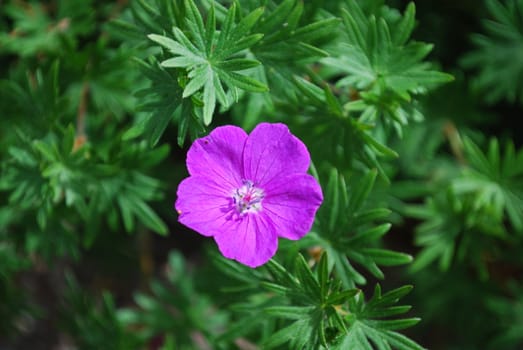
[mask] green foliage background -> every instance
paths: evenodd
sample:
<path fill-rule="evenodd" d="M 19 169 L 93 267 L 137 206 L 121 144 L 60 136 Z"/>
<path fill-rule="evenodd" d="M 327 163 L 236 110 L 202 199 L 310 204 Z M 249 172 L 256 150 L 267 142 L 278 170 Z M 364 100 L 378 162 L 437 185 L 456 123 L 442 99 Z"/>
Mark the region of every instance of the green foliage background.
<path fill-rule="evenodd" d="M 517 127 L 523 104 L 523 0 L 504 0 L 419 2 L 367 0 L 253 0 L 215 1 L 211 0 L 49 1 L 0 0 L 0 349 L 14 349 L 318 349 L 521 349 L 523 345 L 523 139 Z M 249 131 L 261 121 L 284 122 L 308 145 L 314 165 L 310 170 L 322 186 L 325 199 L 311 232 L 299 242 L 281 241 L 277 256 L 266 265 L 254 270 L 220 257 L 214 244 L 178 224 L 173 207 L 178 182 L 186 176 L 185 153 L 192 141 L 222 124 L 236 124 Z"/>

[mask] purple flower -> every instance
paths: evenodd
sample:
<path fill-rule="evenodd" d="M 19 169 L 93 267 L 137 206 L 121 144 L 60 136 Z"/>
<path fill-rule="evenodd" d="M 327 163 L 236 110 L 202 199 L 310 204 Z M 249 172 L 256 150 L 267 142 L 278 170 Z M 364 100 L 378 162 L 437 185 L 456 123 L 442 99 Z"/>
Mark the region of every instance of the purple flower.
<path fill-rule="evenodd" d="M 207 136 L 196 140 L 190 148 L 187 155 L 187 165 L 190 176 L 182 181 L 178 188 L 175 206 L 181 223 L 205 236 L 212 236 L 224 256 L 251 267 L 256 267 L 265 263 L 276 253 L 279 237 L 297 241 L 311 229 L 315 214 L 323 199 L 321 188 L 315 179 L 306 172 L 310 164 L 310 156 L 306 147 L 299 139 L 292 135 L 285 124 L 260 123 L 248 136 L 241 128 L 234 126 L 225 126 L 216 128 Z"/>

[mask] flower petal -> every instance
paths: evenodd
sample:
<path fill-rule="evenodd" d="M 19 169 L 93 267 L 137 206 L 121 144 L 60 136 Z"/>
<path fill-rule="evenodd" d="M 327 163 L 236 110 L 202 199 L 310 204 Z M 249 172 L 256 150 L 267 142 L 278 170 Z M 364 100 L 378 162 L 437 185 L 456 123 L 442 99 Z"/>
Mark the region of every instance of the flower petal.
<path fill-rule="evenodd" d="M 214 237 L 221 253 L 227 258 L 234 259 L 243 264 L 253 268 L 266 263 L 269 259 L 273 257 L 277 249 L 278 243 L 278 239 L 274 227 L 255 214 L 249 214 L 239 220 L 234 220 L 228 221 L 228 225 L 222 227 L 223 231 L 216 235 Z"/>
<path fill-rule="evenodd" d="M 306 147 L 299 139 L 292 135 L 286 125 L 278 123 L 278 124 L 261 123 L 250 134 L 245 144 L 245 148 L 243 153 L 244 171 L 245 178 L 250 180 L 261 186 L 276 177 L 297 173 L 305 173 L 310 165 L 310 156 Z"/>
<path fill-rule="evenodd" d="M 263 210 L 259 213 L 275 227 L 278 236 L 293 240 L 299 239 L 309 232 L 313 223 L 316 212 L 323 200 L 321 188 L 313 176 L 306 174 L 297 174 L 284 177 L 276 178 L 265 186 L 266 195 L 262 204 Z"/>
<path fill-rule="evenodd" d="M 179 184 L 177 192 L 177 199 L 174 206 L 179 214 L 179 222 L 205 236 L 213 236 L 219 232 L 221 226 L 225 224 L 231 214 L 232 204 L 232 200 L 230 194 L 221 184 L 217 184 L 214 180 L 207 177 L 197 176 L 192 176 L 185 179 Z"/>
<path fill-rule="evenodd" d="M 196 140 L 190 148 L 187 154 L 187 167 L 190 175 L 194 176 L 196 175 L 214 178 L 225 186 L 229 185 L 232 189 L 236 187 L 240 184 L 243 177 L 242 171 L 243 167 L 242 162 L 242 155 L 245 143 L 248 137 L 244 130 L 238 127 L 229 125 L 216 128 L 207 136 Z"/>

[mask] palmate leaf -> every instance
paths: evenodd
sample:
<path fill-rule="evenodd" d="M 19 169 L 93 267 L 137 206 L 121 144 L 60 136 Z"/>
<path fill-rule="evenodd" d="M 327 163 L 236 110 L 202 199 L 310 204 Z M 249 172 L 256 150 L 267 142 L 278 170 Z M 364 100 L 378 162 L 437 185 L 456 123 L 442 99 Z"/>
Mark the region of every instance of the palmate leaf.
<path fill-rule="evenodd" d="M 308 65 L 322 57 L 327 57 L 328 53 L 323 47 L 335 37 L 334 33 L 339 31 L 340 19 L 335 17 L 323 18 L 303 24 L 304 3 L 296 0 L 285 0 L 280 2 L 268 2 L 266 11 L 262 17 L 255 25 L 253 29 L 257 32 L 264 34 L 263 38 L 252 47 L 253 56 L 262 63 L 260 75 L 265 76 L 274 92 L 271 96 L 274 101 L 280 100 L 287 103 L 296 103 L 299 92 L 295 87 L 294 76 L 302 76 Z"/>
<path fill-rule="evenodd" d="M 3 174 L 0 189 L 8 191 L 9 202 L 23 210 L 36 211 L 36 220 L 40 230 L 47 230 L 49 222 L 54 218 L 58 210 L 73 212 L 79 220 L 90 223 L 81 232 L 84 246 L 89 247 L 98 233 L 102 217 L 111 217 L 118 207 L 125 229 L 130 233 L 135 227 L 135 219 L 157 233 L 167 234 L 167 227 L 147 202 L 160 198 L 160 181 L 146 175 L 135 167 L 139 163 L 142 169 L 152 167 L 168 155 L 168 146 L 149 149 L 144 142 L 137 144 L 127 144 L 112 157 L 104 161 L 97 152 L 88 145 L 73 151 L 75 132 L 73 128 L 69 128 L 50 133 L 43 138 L 32 140 L 20 133 L 21 142 L 19 147 L 10 147 L 9 166 Z"/>
<path fill-rule="evenodd" d="M 237 73 L 259 65 L 258 61 L 241 57 L 243 51 L 249 48 L 262 38 L 262 34 L 249 34 L 250 30 L 263 13 L 263 9 L 259 8 L 249 13 L 236 23 L 236 6 L 234 2 L 228 11 L 218 35 L 216 29 L 216 21 L 214 7 L 210 8 L 205 25 L 198 9 L 192 0 L 185 0 L 184 4 L 187 14 L 186 26 L 188 36 L 178 27 L 173 28 L 173 39 L 162 35 L 150 34 L 149 38 L 169 50 L 175 56 L 162 62 L 162 66 L 170 68 L 185 69 L 187 73 L 188 82 L 183 91 L 183 99 L 191 96 L 198 92 L 202 91 L 203 108 L 203 123 L 208 126 L 211 122 L 217 101 L 223 106 L 227 107 L 230 103 L 224 88 L 225 85 L 236 99 L 238 95 L 237 89 L 255 92 L 263 92 L 269 90 L 266 85 L 242 73 Z"/>
<path fill-rule="evenodd" d="M 302 17 L 304 9 L 304 4 L 296 0 L 285 0 L 276 6 L 272 1 L 267 4 L 267 10 L 261 18 L 254 26 L 253 30 L 264 35 L 263 39 L 256 43 L 252 49 L 253 54 L 266 66 L 277 69 L 282 65 L 277 63 L 287 62 L 291 60 L 296 64 L 313 58 L 324 57 L 328 55 L 327 52 L 318 47 L 319 43 L 324 44 L 333 38 L 332 33 L 336 30 L 339 25 L 339 19 L 334 17 L 323 19 L 304 25 L 300 25 L 300 20 Z M 287 76 L 288 80 L 293 76 Z M 279 73 L 285 75 L 283 71 Z"/>
<path fill-rule="evenodd" d="M 272 259 L 267 265 L 268 270 L 271 276 L 271 282 L 264 285 L 271 290 L 289 299 L 290 305 L 267 306 L 264 310 L 268 316 L 291 320 L 288 325 L 271 335 L 263 345 L 267 348 L 272 348 L 287 343 L 290 349 L 317 349 L 321 346 L 328 347 L 329 340 L 326 336 L 325 329 L 337 329 L 339 333 L 347 331 L 346 325 L 341 318 L 338 306 L 342 305 L 359 293 L 358 289 L 342 289 L 340 284 L 330 278 L 329 264 L 327 254 L 323 254 L 313 272 L 301 254 L 297 256 L 294 274 L 289 273 L 284 267 Z"/>
<path fill-rule="evenodd" d="M 512 142 L 508 142 L 501 148 L 496 138 L 491 139 L 485 152 L 469 138 L 464 137 L 460 145 L 463 149 L 463 167 L 445 170 L 452 177 L 435 186 L 440 189 L 436 192 L 433 184 L 414 185 L 413 197 L 419 197 L 419 187 L 434 189 L 420 194 L 425 195 L 432 193 L 423 204 L 411 204 L 400 209 L 404 215 L 423 221 L 416 227 L 415 243 L 422 248 L 411 267 L 415 271 L 419 271 L 431 264 L 436 264 L 441 270 L 445 271 L 458 264 L 463 264 L 468 267 L 472 265 L 483 279 L 489 276 L 489 268 L 485 256 L 501 256 L 501 245 L 521 235 L 523 227 L 521 212 L 523 214 L 523 150 L 516 150 Z"/>
<path fill-rule="evenodd" d="M 396 331 L 411 327 L 419 322 L 420 318 L 387 319 L 391 317 L 406 313 L 410 310 L 410 306 L 396 306 L 395 304 L 413 288 L 410 286 L 401 287 L 383 294 L 382 295 L 380 285 L 376 285 L 373 296 L 366 304 L 362 293 L 349 300 L 349 306 L 350 314 L 345 318 L 348 324 L 347 332 L 339 337 L 338 341 L 332 348 L 337 350 L 352 349 L 372 350 L 376 349 L 381 350 L 390 350 L 394 349 L 403 350 L 421 350 L 425 348 L 403 335 Z"/>
<path fill-rule="evenodd" d="M 437 260 L 441 270 L 448 270 L 454 260 L 470 262 L 477 268 L 482 277 L 486 278 L 488 273 L 483 256 L 493 251 L 497 245 L 492 243 L 496 239 L 507 240 L 509 222 L 516 234 L 521 235 L 523 228 L 521 214 L 523 210 L 523 151 L 516 152 L 513 143 L 507 143 L 503 154 L 496 139 L 491 140 L 488 149 L 485 153 L 468 138 L 464 138 L 464 151 L 468 166 L 464 167 L 461 175 L 452 180 L 446 192 L 436 194 L 423 205 L 414 205 L 407 207 L 405 214 L 423 220 L 416 230 L 416 243 L 423 248 L 412 267 L 416 271 Z"/>
<path fill-rule="evenodd" d="M 473 86 L 483 92 L 485 100 L 489 103 L 494 103 L 502 99 L 506 99 L 511 102 L 523 103 L 523 0 L 509 0 L 502 2 L 495 0 L 487 0 L 486 3 L 491 19 L 482 20 L 486 34 L 474 34 L 471 38 L 477 48 L 462 58 L 462 65 L 466 68 L 473 69 L 479 72 L 473 79 Z"/>
<path fill-rule="evenodd" d="M 419 271 L 430 264 L 437 263 L 440 270 L 445 271 L 456 265 L 463 265 L 475 268 L 480 278 L 487 279 L 489 274 L 488 267 L 485 260 L 485 256 L 498 256 L 500 242 L 509 239 L 507 231 L 491 211 L 476 207 L 474 195 L 467 193 L 457 193 L 451 185 L 446 190 L 437 193 L 433 196 L 428 198 L 424 204 L 405 206 L 404 215 L 424 221 L 416 228 L 415 243 L 423 248 L 411 267 L 413 271 Z"/>
<path fill-rule="evenodd" d="M 262 38 L 249 48 L 250 54 L 249 58 L 259 61 L 261 65 L 252 69 L 252 76 L 271 87 L 271 94 L 250 94 L 246 96 L 247 102 L 245 108 L 240 104 L 235 105 L 233 111 L 236 115 L 236 119 L 245 129 L 250 129 L 259 121 L 261 116 L 274 112 L 274 103 L 289 103 L 296 104 L 299 93 L 294 82 L 294 76 L 303 76 L 304 71 L 308 71 L 311 63 L 329 55 L 323 47 L 335 37 L 334 33 L 339 33 L 340 19 L 332 16 L 320 16 L 314 19 L 304 19 L 305 8 L 309 3 L 296 0 L 285 0 L 281 1 L 241 1 L 243 13 L 247 13 L 257 6 L 264 6 L 264 11 L 262 15 L 252 28 L 252 32 L 263 34 Z M 211 0 L 203 0 L 204 5 L 208 8 L 215 4 L 217 14 L 225 18 L 226 8 Z"/>
<path fill-rule="evenodd" d="M 139 122 L 128 130 L 123 136 L 124 140 L 132 139 L 140 135 L 144 135 L 148 141 L 150 146 L 155 146 L 158 142 L 169 124 L 173 119 L 177 119 L 178 123 L 178 143 L 180 147 L 184 144 L 188 129 L 195 130 L 203 130 L 203 125 L 198 125 L 197 118 L 194 117 L 192 110 L 187 111 L 187 104 L 190 103 L 182 99 L 182 90 L 178 85 L 178 76 L 173 72 L 169 72 L 162 67 L 153 59 L 151 63 L 136 59 L 136 61 L 141 71 L 151 82 L 150 86 L 137 92 L 135 95 L 145 101 L 139 107 L 142 111 L 150 113 Z M 191 128 L 187 127 L 192 124 Z M 182 111 L 186 113 L 179 113 Z"/>
<path fill-rule="evenodd" d="M 299 114 L 310 116 L 303 125 L 302 133 L 306 143 L 310 146 L 313 156 L 316 149 L 322 157 L 331 157 L 328 159 L 340 169 L 365 167 L 369 169 L 377 169 L 381 177 L 388 181 L 386 174 L 381 165 L 381 158 L 389 159 L 398 157 L 396 152 L 385 145 L 372 134 L 374 126 L 353 117 L 350 111 L 343 109 L 337 96 L 327 87 L 323 89 L 301 78 L 295 78 L 295 85 L 299 89 L 301 96 L 298 103 L 293 104 L 292 108 Z"/>
<path fill-rule="evenodd" d="M 227 293 L 242 293 L 241 302 L 234 305 L 230 308 L 240 315 L 244 315 L 225 332 L 220 337 L 220 341 L 226 341 L 251 334 L 256 330 L 263 329 L 264 336 L 261 341 L 263 347 L 268 349 L 284 345 L 290 349 L 317 349 L 323 346 L 327 347 L 333 337 L 326 334 L 330 331 L 337 333 L 345 332 L 346 328 L 338 311 L 338 306 L 346 303 L 351 298 L 360 292 L 356 289 L 343 289 L 340 282 L 331 278 L 330 264 L 325 253 L 312 270 L 302 255 L 298 254 L 292 259 L 290 268 L 285 267 L 273 259 L 260 269 L 253 270 L 224 259 L 223 257 L 217 257 L 220 269 L 242 284 L 226 289 Z"/>
<path fill-rule="evenodd" d="M 344 179 L 337 171 L 333 170 L 330 175 L 325 191 L 325 200 L 318 213 L 319 225 L 317 240 L 317 244 L 324 247 L 333 260 L 336 273 L 346 287 L 353 287 L 358 284 L 366 284 L 366 278 L 354 268 L 353 263 L 359 264 L 377 278 L 383 278 L 384 274 L 378 266 L 392 266 L 410 263 L 412 259 L 411 255 L 392 251 L 383 248 L 378 245 L 382 236 L 388 232 L 391 225 L 384 221 L 391 212 L 387 209 L 378 207 L 374 208 L 367 208 L 365 204 L 373 186 L 377 174 L 376 170 L 367 172 L 359 181 L 347 186 Z"/>
<path fill-rule="evenodd" d="M 193 107 L 194 102 L 188 99 L 183 99 L 182 95 L 183 91 L 178 82 L 180 78 L 175 72 L 169 71 L 159 65 L 155 59 L 151 58 L 149 62 L 136 59 L 139 68 L 142 72 L 151 82 L 150 86 L 136 92 L 136 97 L 143 101 L 138 107 L 141 111 L 149 113 L 123 134 L 123 139 L 128 140 L 136 138 L 142 135 L 147 139 L 150 146 L 155 146 L 159 141 L 165 130 L 171 121 L 175 120 L 178 124 L 177 143 L 181 148 L 184 144 L 188 134 L 194 139 L 201 135 L 205 130 L 203 123 L 198 116 L 197 111 Z"/>
<path fill-rule="evenodd" d="M 508 142 L 502 155 L 497 139 L 491 139 L 486 154 L 469 139 L 465 137 L 464 142 L 465 155 L 470 162 L 470 166 L 464 170 L 463 177 L 455 179 L 452 184 L 455 191 L 459 194 L 471 193 L 474 197 L 474 209 L 488 211 L 493 218 L 501 224 L 505 220 L 505 214 L 512 226 L 518 233 L 523 233 L 523 219 L 521 213 L 523 213 L 523 150 L 516 151 L 513 142 Z"/>
<path fill-rule="evenodd" d="M 422 349 L 419 345 L 397 332 L 415 324 L 420 320 L 416 318 L 396 318 L 410 310 L 410 306 L 397 306 L 397 301 L 411 290 L 410 285 L 382 294 L 380 287 L 376 286 L 374 295 L 367 303 L 360 289 L 345 287 L 336 272 L 328 252 L 324 252 L 318 259 L 307 262 L 301 254 L 295 253 L 296 258 L 288 261 L 291 266 L 285 266 L 273 259 L 261 268 L 253 270 L 219 256 L 214 256 L 221 270 L 241 284 L 224 291 L 228 293 L 240 293 L 242 302 L 233 305 L 230 309 L 239 314 L 240 318 L 230 326 L 228 330 L 219 337 L 219 341 L 228 341 L 249 335 L 257 331 L 263 334 L 261 342 L 262 348 L 311 349 L 333 348 L 342 349 L 362 349 L 360 338 L 368 338 L 370 342 L 378 342 L 381 338 L 378 349 Z M 347 344 L 359 344 L 355 347 L 346 347 Z"/>
<path fill-rule="evenodd" d="M 127 43 L 133 43 L 137 46 L 144 46 L 147 34 L 153 32 L 157 33 L 170 31 L 173 25 L 182 25 L 184 20 L 184 10 L 183 6 L 178 6 L 176 2 L 160 0 L 134 0 L 129 3 L 129 7 L 120 18 L 114 19 L 107 23 L 107 27 L 110 33 L 122 38 Z"/>
<path fill-rule="evenodd" d="M 384 18 L 365 15 L 355 0 L 348 0 L 346 9 L 342 9 L 342 15 L 345 32 L 345 39 L 333 50 L 331 57 L 326 58 L 321 61 L 345 76 L 337 82 L 337 86 L 355 89 L 359 92 L 361 101 L 357 101 L 357 107 L 351 106 L 352 110 L 361 110 L 363 121 L 372 122 L 381 117 L 388 123 L 401 135 L 402 126 L 406 124 L 410 118 L 421 119 L 421 114 L 416 108 L 412 110 L 413 97 L 418 94 L 422 94 L 444 83 L 452 80 L 452 76 L 435 70 L 427 63 L 423 61 L 433 47 L 429 44 L 407 42 L 414 27 L 415 8 L 413 3 L 408 4 L 402 19 L 393 24 L 388 23 Z"/>
<path fill-rule="evenodd" d="M 370 343 L 375 344 L 378 349 L 424 349 L 418 344 L 397 332 L 410 327 L 419 322 L 419 318 L 390 319 L 410 311 L 410 306 L 398 306 L 394 304 L 413 288 L 409 285 L 396 289 L 382 295 L 380 285 L 376 286 L 373 297 L 365 303 L 363 292 L 356 289 L 343 289 L 339 280 L 331 278 L 331 272 L 327 254 L 323 254 L 313 270 L 299 254 L 293 274 L 273 260 L 267 266 L 273 280 L 273 285 L 280 285 L 282 289 L 271 289 L 290 299 L 290 305 L 265 307 L 265 312 L 271 316 L 290 320 L 287 326 L 274 333 L 264 344 L 269 349 L 286 343 L 289 349 L 317 349 L 322 347 L 340 349 L 373 349 Z M 327 337 L 327 329 L 332 333 Z"/>

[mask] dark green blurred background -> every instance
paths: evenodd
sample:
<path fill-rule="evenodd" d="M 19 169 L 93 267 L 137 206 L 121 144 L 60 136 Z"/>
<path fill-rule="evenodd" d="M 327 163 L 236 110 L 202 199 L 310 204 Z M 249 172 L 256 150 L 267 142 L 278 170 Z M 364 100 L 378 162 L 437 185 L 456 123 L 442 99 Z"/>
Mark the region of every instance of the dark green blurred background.
<path fill-rule="evenodd" d="M 72 216 L 72 208 L 59 208 L 61 221 L 47 223 L 47 236 L 37 235 L 39 209 L 10 206 L 8 196 L 12 191 L 3 183 L 0 194 L 0 350 L 23 349 L 74 349 L 71 343 L 83 348 L 132 349 L 141 342 L 133 338 L 133 332 L 116 320 L 116 309 L 136 307 L 134 293 L 151 291 L 150 281 L 156 279 L 186 286 L 191 294 L 228 280 L 210 268 L 205 250 L 209 242 L 179 225 L 173 207 L 177 182 L 185 176 L 185 151 L 177 146 L 177 127 L 171 123 L 158 143 L 165 148 L 158 151 L 144 151 L 146 147 L 137 143 L 131 149 L 116 142 L 141 115 L 134 112 L 142 97 L 132 94 L 148 83 L 131 60 L 133 56 L 146 57 L 153 52 L 140 50 L 137 37 L 127 42 L 107 25 L 113 18 L 129 18 L 127 1 L 46 1 L 0 0 L 0 155 L 4 175 L 7 179 L 11 146 L 22 145 L 24 130 L 34 130 L 24 137 L 45 139 L 50 146 L 60 143 L 39 130 L 59 119 L 64 126 L 71 125 L 71 143 L 83 143 L 78 131 L 82 103 L 87 103 L 84 130 L 92 147 L 97 147 L 107 165 L 96 170 L 97 174 L 114 174 L 114 181 L 126 177 L 135 188 L 115 187 L 131 200 L 140 190 L 150 185 L 148 194 L 140 197 L 166 224 L 167 237 L 152 233 L 151 229 L 163 227 L 146 209 L 136 215 L 137 220 L 149 220 L 150 225 L 140 226 L 129 235 L 111 207 L 99 208 L 107 216 L 87 229 Z M 398 213 L 392 231 L 386 236 L 385 244 L 393 249 L 417 255 L 421 250 L 414 242 L 422 219 L 407 215 L 409 206 L 424 203 L 423 185 L 429 193 L 437 181 L 416 182 L 419 195 L 401 199 L 404 180 L 436 177 L 456 155 L 452 142 L 458 131 L 485 145 L 490 137 L 497 137 L 502 145 L 510 139 L 518 150 L 523 144 L 523 134 L 519 128 L 523 102 L 523 0 L 505 1 L 514 8 L 514 30 L 497 36 L 486 31 L 483 20 L 494 19 L 485 1 L 415 1 L 417 24 L 413 39 L 435 44 L 430 57 L 443 71 L 454 75 L 455 80 L 424 97 L 422 103 L 427 121 L 410 127 L 403 139 L 398 139 L 392 146 L 400 155 L 398 162 L 389 164 L 395 174 L 391 194 L 390 207 Z M 382 283 L 385 291 L 403 283 L 415 285 L 407 303 L 413 305 L 412 315 L 422 317 L 422 322 L 405 333 L 428 349 L 523 349 L 523 235 L 516 233 L 485 234 L 478 231 L 467 236 L 458 234 L 454 237 L 456 255 L 446 267 L 434 262 L 417 269 L 389 268 Z M 495 44 L 491 52 L 481 50 L 472 40 L 474 33 L 489 34 Z M 184 277 L 166 277 L 179 263 L 173 255 L 168 262 L 170 250 L 178 250 L 185 258 L 186 270 L 178 270 Z M 169 339 L 162 334 L 150 334 L 146 347 L 155 350 Z M 64 195 L 50 190 L 30 198 L 42 209 L 47 205 L 40 197 Z M 481 78 L 480 73 L 487 68 L 501 71 L 498 76 Z M 223 113 L 218 124 L 236 123 L 234 115 Z M 385 1 L 390 7 L 403 10 L 408 1 Z M 62 228 L 69 225 L 82 231 L 81 239 Z M 334 12 L 340 1 L 325 1 L 325 8 Z M 173 323 L 183 334 L 184 318 Z M 82 96 L 86 80 L 90 85 L 86 100 Z M 225 303 L 227 296 L 222 295 L 212 302 Z M 82 163 L 72 155 L 67 164 Z M 30 220 L 19 219 L 28 209 Z M 521 188 L 523 179 L 519 174 L 517 186 Z M 205 310 L 207 306 L 198 306 L 192 311 Z M 141 179 L 142 174 L 157 180 Z M 202 304 L 212 303 L 202 296 Z M 516 83 L 503 83 L 511 77 Z"/>

